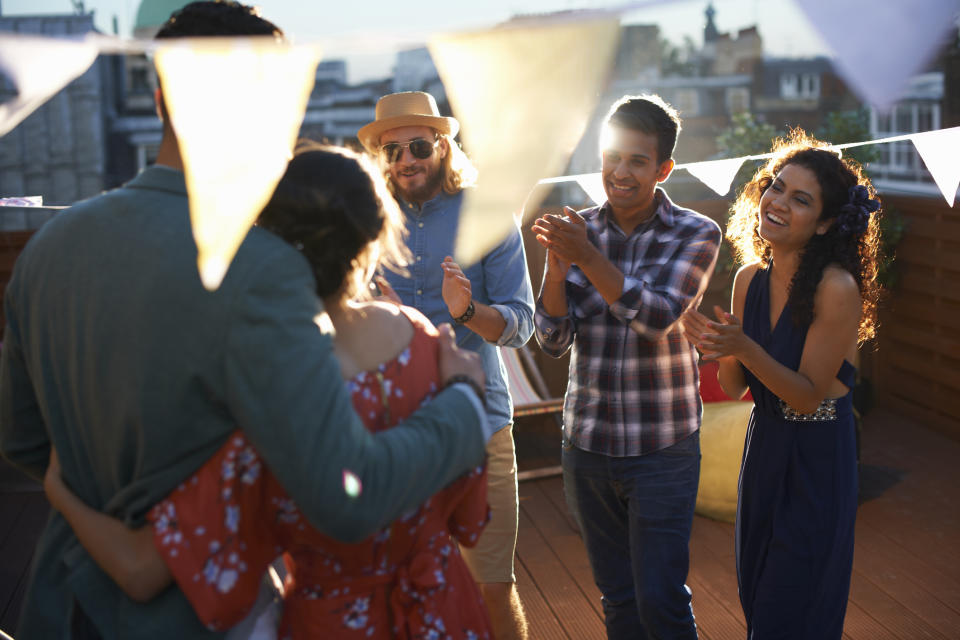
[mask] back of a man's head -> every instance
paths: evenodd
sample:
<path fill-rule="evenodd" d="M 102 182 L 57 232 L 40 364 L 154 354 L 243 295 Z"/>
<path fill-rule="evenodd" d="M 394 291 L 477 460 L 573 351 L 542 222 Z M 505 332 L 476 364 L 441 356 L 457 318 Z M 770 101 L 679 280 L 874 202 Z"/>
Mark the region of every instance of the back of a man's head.
<path fill-rule="evenodd" d="M 232 0 L 203 0 L 190 3 L 172 14 L 155 35 L 155 39 L 166 39 L 196 37 L 241 36 L 272 36 L 279 39 L 284 37 L 282 30 L 271 22 L 261 17 L 258 8 L 238 3 Z M 169 129 L 169 117 L 167 108 L 161 94 L 158 98 L 158 112 L 164 123 L 164 136 L 172 135 L 172 129 Z"/>
<path fill-rule="evenodd" d="M 259 9 L 229 0 L 194 1 L 173 13 L 156 34 L 157 39 L 192 37 L 235 36 L 267 36 L 284 37 L 281 29 L 259 15 Z"/>

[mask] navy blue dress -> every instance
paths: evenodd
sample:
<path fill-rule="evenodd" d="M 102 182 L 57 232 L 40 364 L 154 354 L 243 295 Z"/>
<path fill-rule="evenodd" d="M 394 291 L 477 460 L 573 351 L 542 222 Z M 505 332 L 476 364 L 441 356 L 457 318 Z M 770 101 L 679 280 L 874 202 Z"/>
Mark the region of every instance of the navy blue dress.
<path fill-rule="evenodd" d="M 797 414 L 743 367 L 755 404 L 747 432 L 740 475 L 736 531 L 736 556 L 738 585 L 750 640 L 779 639 L 840 640 L 852 573 L 857 497 L 857 473 L 852 391 L 839 399 L 825 401 L 814 414 Z M 779 362 L 793 370 L 798 370 L 808 328 L 794 325 L 788 301 L 775 326 L 770 328 L 769 269 L 757 271 L 748 288 L 742 330 Z M 850 390 L 854 386 L 855 368 L 845 360 L 837 376 Z"/>

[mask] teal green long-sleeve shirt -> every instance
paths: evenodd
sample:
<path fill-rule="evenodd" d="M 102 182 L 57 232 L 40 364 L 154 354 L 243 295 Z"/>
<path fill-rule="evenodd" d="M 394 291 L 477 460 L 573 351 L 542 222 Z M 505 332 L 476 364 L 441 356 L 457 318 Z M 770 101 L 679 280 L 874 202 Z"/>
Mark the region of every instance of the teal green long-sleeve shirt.
<path fill-rule="evenodd" d="M 5 297 L 6 328 L 0 363 L 0 454 L 38 479 L 46 468 L 51 443 L 58 449 L 66 483 L 89 505 L 137 526 L 151 507 L 204 463 L 236 428 L 242 429 L 311 522 L 325 533 L 346 541 L 359 540 L 423 500 L 483 458 L 484 437 L 474 398 L 456 389 L 447 390 L 401 426 L 372 436 L 355 414 L 332 351 L 332 342 L 313 321 L 322 310 L 306 260 L 278 238 L 255 227 L 244 241 L 220 289 L 206 292 L 199 280 L 182 173 L 154 166 L 123 187 L 62 211 L 36 234 L 20 257 Z M 178 589 L 172 587 L 148 604 L 135 604 L 94 564 L 59 514 L 52 515 L 39 541 L 17 638 L 66 638 L 72 606 L 77 601 L 106 638 L 215 637 L 203 628 Z M 342 477 L 346 470 L 360 478 L 362 490 L 355 498 L 344 492 Z"/>

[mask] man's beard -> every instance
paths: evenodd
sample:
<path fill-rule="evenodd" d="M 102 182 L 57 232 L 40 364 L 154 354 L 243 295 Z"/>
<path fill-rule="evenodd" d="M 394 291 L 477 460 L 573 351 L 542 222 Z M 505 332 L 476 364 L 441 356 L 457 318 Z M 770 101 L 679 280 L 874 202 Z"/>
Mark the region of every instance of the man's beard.
<path fill-rule="evenodd" d="M 437 167 L 432 172 L 429 168 L 425 170 L 425 180 L 421 185 L 409 190 L 403 189 L 395 182 L 395 186 L 398 193 L 405 201 L 412 203 L 421 203 L 425 202 L 433 196 L 442 182 L 443 176 L 443 165 Z"/>

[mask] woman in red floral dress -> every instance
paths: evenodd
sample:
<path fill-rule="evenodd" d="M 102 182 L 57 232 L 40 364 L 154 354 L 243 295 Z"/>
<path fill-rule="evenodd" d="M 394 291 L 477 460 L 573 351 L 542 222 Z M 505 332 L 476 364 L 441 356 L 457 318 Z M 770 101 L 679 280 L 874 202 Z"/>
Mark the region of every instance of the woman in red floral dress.
<path fill-rule="evenodd" d="M 147 600 L 175 579 L 202 621 L 213 630 L 225 630 L 242 620 L 256 601 L 264 571 L 281 554 L 288 569 L 280 634 L 281 638 L 490 638 L 489 625 L 481 596 L 452 540 L 472 547 L 488 520 L 485 467 L 477 468 L 368 539 L 352 544 L 338 542 L 318 532 L 307 522 L 239 430 L 196 474 L 154 507 L 149 516 L 152 526 L 136 531 L 82 504 L 61 482 L 54 455 L 45 483 L 52 505 L 63 513 L 95 560 L 134 597 Z M 400 215 L 380 179 L 354 153 L 312 145 L 298 151 L 259 222 L 296 246 L 312 264 L 335 333 L 335 349 L 356 410 L 371 431 L 386 429 L 406 418 L 438 391 L 437 330 L 416 310 L 381 302 L 354 301 L 384 251 L 388 259 L 400 254 Z M 345 491 L 356 496 L 363 489 L 348 470 L 344 472 Z M 383 469 L 382 482 L 391 482 L 390 469 Z"/>

